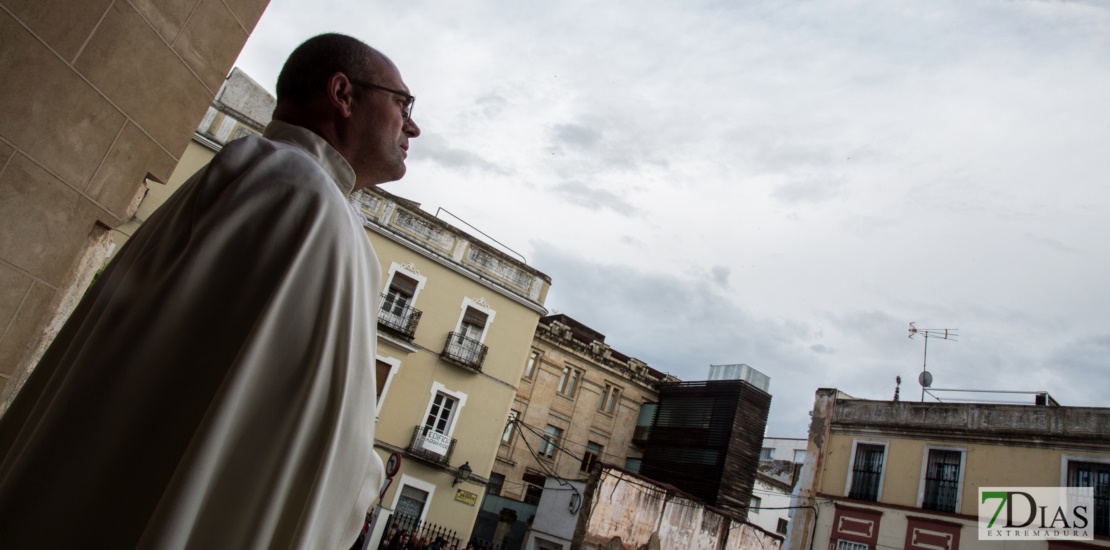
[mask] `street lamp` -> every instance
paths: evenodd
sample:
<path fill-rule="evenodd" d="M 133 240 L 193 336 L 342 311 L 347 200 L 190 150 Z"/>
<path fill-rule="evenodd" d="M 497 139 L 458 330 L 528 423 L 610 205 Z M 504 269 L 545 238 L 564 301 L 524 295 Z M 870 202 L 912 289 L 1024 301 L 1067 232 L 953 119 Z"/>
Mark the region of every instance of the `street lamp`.
<path fill-rule="evenodd" d="M 472 472 L 472 469 L 467 461 L 457 470 L 456 477 L 452 485 L 452 487 L 456 486 L 461 482 L 468 480 Z"/>

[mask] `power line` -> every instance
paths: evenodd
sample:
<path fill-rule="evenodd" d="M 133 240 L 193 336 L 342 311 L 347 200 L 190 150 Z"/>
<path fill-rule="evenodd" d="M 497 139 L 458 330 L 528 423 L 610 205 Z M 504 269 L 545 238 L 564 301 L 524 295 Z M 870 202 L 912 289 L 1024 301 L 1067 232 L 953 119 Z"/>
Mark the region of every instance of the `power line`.
<path fill-rule="evenodd" d="M 549 473 L 551 478 L 553 477 L 562 485 L 569 488 L 574 492 L 574 496 L 572 496 L 570 513 L 575 514 L 580 510 L 582 499 L 582 495 L 574 486 L 551 470 L 544 463 L 528 442 L 526 438 L 522 437 L 521 440 L 532 455 L 545 471 Z"/>

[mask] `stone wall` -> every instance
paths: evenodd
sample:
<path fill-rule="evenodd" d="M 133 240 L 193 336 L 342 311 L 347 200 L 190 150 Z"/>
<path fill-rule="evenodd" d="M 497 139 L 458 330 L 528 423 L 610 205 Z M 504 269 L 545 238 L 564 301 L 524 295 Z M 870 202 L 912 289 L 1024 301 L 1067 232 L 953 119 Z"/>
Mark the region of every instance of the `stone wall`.
<path fill-rule="evenodd" d="M 131 218 L 148 181 L 165 182 L 269 0 L 0 0 L 0 102 L 5 112 L 0 118 L 0 408 L 5 408 L 91 281 L 108 249 L 111 229 Z"/>
<path fill-rule="evenodd" d="M 670 487 L 616 468 L 602 468 L 591 480 L 587 488 L 572 547 L 584 549 L 631 550 L 635 549 L 764 550 L 778 550 L 782 548 L 782 538 L 716 509 L 709 508 L 703 503 Z"/>

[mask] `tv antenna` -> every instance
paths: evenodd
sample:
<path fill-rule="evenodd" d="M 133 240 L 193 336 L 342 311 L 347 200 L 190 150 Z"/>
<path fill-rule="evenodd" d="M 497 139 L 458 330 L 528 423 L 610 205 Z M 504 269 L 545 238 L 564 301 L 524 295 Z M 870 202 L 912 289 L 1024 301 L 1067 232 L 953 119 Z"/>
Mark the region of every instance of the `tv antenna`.
<path fill-rule="evenodd" d="M 921 400 L 924 403 L 924 396 L 926 389 L 932 385 L 933 379 L 932 374 L 927 371 L 927 357 L 928 341 L 930 337 L 938 338 L 945 340 L 958 341 L 958 329 L 929 329 L 917 328 L 914 322 L 909 322 L 909 338 L 912 339 L 915 335 L 920 334 L 924 336 L 925 340 L 924 347 L 923 368 L 922 372 L 919 376 L 919 382 L 922 387 Z"/>

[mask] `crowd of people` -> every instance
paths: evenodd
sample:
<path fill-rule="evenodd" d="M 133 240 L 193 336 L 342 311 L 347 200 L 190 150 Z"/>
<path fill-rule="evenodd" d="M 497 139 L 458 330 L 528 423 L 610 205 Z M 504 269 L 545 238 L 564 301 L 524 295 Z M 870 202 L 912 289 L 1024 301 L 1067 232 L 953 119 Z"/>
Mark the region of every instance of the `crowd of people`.
<path fill-rule="evenodd" d="M 450 543 L 441 536 L 422 535 L 418 532 L 411 532 L 405 529 L 401 529 L 395 522 L 383 535 L 378 550 L 459 550 L 457 543 Z M 467 544 L 463 550 L 476 550 L 472 542 Z"/>

